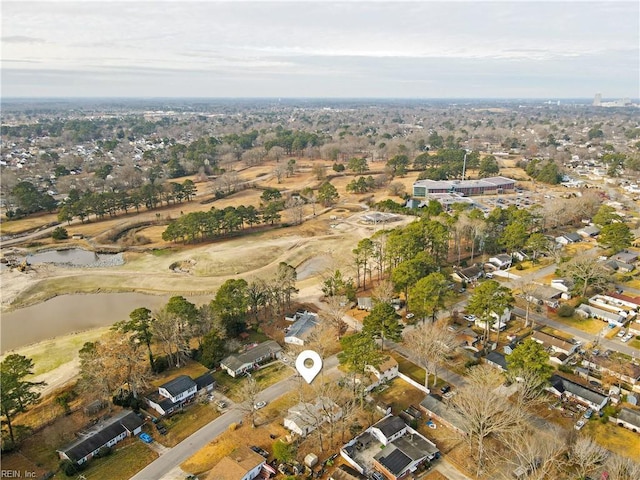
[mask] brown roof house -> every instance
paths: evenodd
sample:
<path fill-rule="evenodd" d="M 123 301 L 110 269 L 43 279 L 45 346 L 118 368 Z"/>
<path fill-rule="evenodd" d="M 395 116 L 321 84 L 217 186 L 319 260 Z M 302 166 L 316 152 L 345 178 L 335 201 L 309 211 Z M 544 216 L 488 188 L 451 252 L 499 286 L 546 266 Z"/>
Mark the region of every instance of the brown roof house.
<path fill-rule="evenodd" d="M 239 446 L 229 455 L 221 459 L 212 470 L 209 471 L 206 480 L 251 480 L 257 477 L 262 472 L 262 467 L 266 462 L 265 458 L 245 446 Z"/>

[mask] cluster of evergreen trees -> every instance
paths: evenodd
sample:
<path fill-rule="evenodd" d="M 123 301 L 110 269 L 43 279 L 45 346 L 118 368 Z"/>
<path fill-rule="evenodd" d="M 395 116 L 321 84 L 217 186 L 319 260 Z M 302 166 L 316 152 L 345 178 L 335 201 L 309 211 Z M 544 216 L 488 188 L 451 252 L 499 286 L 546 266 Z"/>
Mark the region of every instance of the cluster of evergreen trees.
<path fill-rule="evenodd" d="M 83 221 L 93 214 L 97 218 L 103 218 L 107 215 L 115 216 L 120 212 L 128 213 L 132 208 L 139 212 L 139 207 L 144 206 L 148 209 L 153 209 L 161 207 L 164 201 L 167 206 L 171 203 L 180 203 L 184 201 L 191 201 L 195 195 L 196 187 L 192 180 L 187 179 L 181 183 L 173 182 L 166 184 L 147 183 L 139 188 L 130 191 L 112 192 L 87 192 L 83 193 L 75 189 L 71 191 L 69 196 L 62 205 L 58 213 L 58 220 L 70 222 L 73 218 L 78 217 Z"/>
<path fill-rule="evenodd" d="M 260 211 L 252 205 L 235 207 L 231 206 L 221 209 L 212 208 L 207 212 L 194 212 L 184 215 L 170 223 L 162 235 L 163 240 L 174 242 L 178 241 L 189 242 L 201 241 L 232 233 L 261 223 L 274 223 L 280 220 L 279 210 L 269 204 Z"/>

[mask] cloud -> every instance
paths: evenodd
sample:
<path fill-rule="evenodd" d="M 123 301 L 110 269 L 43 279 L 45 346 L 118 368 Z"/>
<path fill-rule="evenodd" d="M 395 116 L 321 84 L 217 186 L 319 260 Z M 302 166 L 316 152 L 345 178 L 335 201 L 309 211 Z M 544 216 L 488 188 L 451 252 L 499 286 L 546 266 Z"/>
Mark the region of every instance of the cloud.
<path fill-rule="evenodd" d="M 45 41 L 44 39 L 40 38 L 21 35 L 14 35 L 10 36 L 4 36 L 0 38 L 1 43 L 22 43 L 31 44 L 44 43 Z"/>

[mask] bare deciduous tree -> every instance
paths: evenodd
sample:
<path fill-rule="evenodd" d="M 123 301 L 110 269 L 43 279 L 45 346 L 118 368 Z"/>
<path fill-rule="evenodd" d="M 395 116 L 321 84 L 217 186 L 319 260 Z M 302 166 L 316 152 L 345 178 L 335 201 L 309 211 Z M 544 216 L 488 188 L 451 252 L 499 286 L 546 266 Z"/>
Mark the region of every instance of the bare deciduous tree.
<path fill-rule="evenodd" d="M 419 363 L 426 370 L 425 379 L 425 387 L 428 387 L 429 374 L 433 374 L 434 378 L 434 387 L 437 381 L 438 366 L 442 363 L 446 361 L 446 355 L 454 349 L 455 345 L 455 334 L 447 329 L 448 325 L 446 319 L 441 319 L 431 323 L 423 323 L 407 334 L 405 336 L 405 343 L 407 347 L 415 356 Z"/>
<path fill-rule="evenodd" d="M 609 480 L 636 480 L 640 478 L 640 463 L 634 461 L 629 458 L 616 454 L 611 454 L 608 459 L 606 464 L 606 468 L 609 475 Z"/>
<path fill-rule="evenodd" d="M 461 415 L 461 419 L 465 433 L 465 442 L 477 461 L 477 475 L 480 476 L 486 465 L 488 456 L 485 442 L 489 436 L 504 436 L 513 431 L 522 427 L 524 418 L 523 412 L 513 404 L 504 396 L 495 391 L 503 383 L 504 379 L 501 373 L 489 365 L 481 365 L 470 368 L 467 380 L 467 384 L 458 390 L 452 401 L 453 408 Z"/>
<path fill-rule="evenodd" d="M 321 318 L 331 325 L 335 332 L 336 338 L 342 336 L 347 329 L 347 325 L 344 320 L 345 315 L 347 310 L 348 300 L 344 295 L 335 295 L 333 296 L 325 297 L 326 307 L 320 315 Z"/>
<path fill-rule="evenodd" d="M 240 397 L 243 401 L 239 405 L 242 412 L 250 419 L 252 427 L 256 428 L 256 417 L 257 411 L 255 407 L 258 395 L 260 390 L 255 380 L 251 377 L 245 379 L 240 391 Z"/>
<path fill-rule="evenodd" d="M 508 445 L 510 452 L 516 457 L 510 461 L 526 472 L 524 477 L 528 480 L 544 480 L 548 478 L 557 478 L 560 470 L 564 464 L 564 453 L 566 449 L 566 433 L 559 428 L 555 428 L 548 432 L 535 431 L 526 427 L 522 429 L 511 431 L 504 439 L 504 444 Z"/>
<path fill-rule="evenodd" d="M 590 437 L 580 436 L 570 448 L 568 456 L 580 478 L 583 478 L 590 473 L 596 470 L 608 457 L 608 451 L 594 442 Z"/>

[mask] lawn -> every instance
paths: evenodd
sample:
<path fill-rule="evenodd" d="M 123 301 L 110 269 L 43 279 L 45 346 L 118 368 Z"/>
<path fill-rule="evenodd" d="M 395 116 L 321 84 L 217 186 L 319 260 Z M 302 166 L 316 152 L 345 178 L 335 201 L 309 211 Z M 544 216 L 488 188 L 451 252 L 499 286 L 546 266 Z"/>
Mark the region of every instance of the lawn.
<path fill-rule="evenodd" d="M 78 352 L 86 342 L 91 342 L 98 339 L 110 329 L 106 327 L 72 334 L 47 340 L 36 345 L 22 348 L 17 352 L 32 359 L 35 365 L 34 372 L 35 376 L 50 372 L 64 364 L 71 362 L 78 356 Z"/>
<path fill-rule="evenodd" d="M 293 375 L 294 371 L 289 367 L 278 361 L 276 361 L 252 373 L 252 378 L 257 382 L 260 391 L 280 381 Z M 228 375 L 223 369 L 214 373 L 213 376 L 218 385 L 218 388 L 228 397 L 236 402 L 242 401 L 241 392 L 245 379 L 244 377 L 234 378 Z"/>
<path fill-rule="evenodd" d="M 217 418 L 220 415 L 214 405 L 209 403 L 196 403 L 187 407 L 180 413 L 175 414 L 170 418 L 163 419 L 162 423 L 166 425 L 168 432 L 165 436 L 160 436 L 153 427 L 149 431 L 155 439 L 156 439 L 162 444 L 168 446 L 174 446 L 201 428 Z"/>
<path fill-rule="evenodd" d="M 207 372 L 207 368 L 198 362 L 194 361 L 188 361 L 184 366 L 165 371 L 160 377 L 152 382 L 153 386 L 157 387 L 181 375 L 188 375 L 193 379 Z"/>
<path fill-rule="evenodd" d="M 381 403 L 391 405 L 393 414 L 397 414 L 411 405 L 418 406 L 421 401 L 425 398 L 425 393 L 412 386 L 400 378 L 395 378 L 390 382 L 390 386 L 378 395 L 378 397 Z"/>
<path fill-rule="evenodd" d="M 406 375 L 413 380 L 423 385 L 424 385 L 425 381 L 425 376 L 426 374 L 425 369 L 415 364 L 404 357 L 394 352 L 390 354 L 398 363 L 400 372 Z"/>
<path fill-rule="evenodd" d="M 636 433 L 634 433 L 627 429 L 618 426 L 610 422 L 602 423 L 597 419 L 593 419 L 584 426 L 584 431 L 590 435 L 596 442 L 610 450 L 621 455 L 632 459 L 635 461 L 640 461 L 640 436 Z"/>
<path fill-rule="evenodd" d="M 553 320 L 557 321 L 571 327 L 576 328 L 585 332 L 596 335 L 607 325 L 602 320 L 594 319 L 583 319 L 582 317 L 575 315 L 571 317 L 567 318 L 559 317 L 558 315 L 549 313 L 551 314 L 547 315 Z"/>
<path fill-rule="evenodd" d="M 87 480 L 123 480 L 131 478 L 134 474 L 140 471 L 158 457 L 158 454 L 136 438 L 122 447 L 115 450 L 113 454 L 106 457 L 92 461 L 89 468 L 81 473 Z M 59 474 L 60 478 L 65 478 L 63 475 Z"/>

